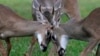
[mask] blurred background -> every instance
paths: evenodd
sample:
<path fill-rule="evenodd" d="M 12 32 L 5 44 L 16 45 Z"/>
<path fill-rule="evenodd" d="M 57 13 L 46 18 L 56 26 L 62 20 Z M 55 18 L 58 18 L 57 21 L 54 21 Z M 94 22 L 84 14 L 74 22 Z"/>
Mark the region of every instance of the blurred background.
<path fill-rule="evenodd" d="M 13 10 L 18 14 L 23 17 L 29 20 L 32 20 L 32 15 L 31 17 L 32 13 L 32 8 L 31 10 L 32 6 L 32 0 L 0 0 L 0 4 L 1 4 L 5 5 L 9 7 Z M 12 38 L 11 41 L 12 45 L 12 49 L 10 55 L 11 56 L 23 56 L 23 55 L 26 51 L 27 50 L 30 43 L 31 38 L 30 37 L 27 37 L 23 38 Z M 81 14 L 82 18 L 84 18 L 94 9 L 98 7 L 100 7 L 100 0 L 78 0 Z M 66 49 L 67 51 L 66 52 L 66 56 L 79 56 L 80 53 L 83 49 L 83 47 L 84 49 L 87 43 L 85 42 L 74 40 L 70 40 L 68 45 Z M 52 45 L 51 43 L 49 46 L 48 51 L 44 53 L 40 51 L 38 44 L 35 44 L 35 49 L 33 51 L 33 56 L 48 56 L 49 51 Z M 67 20 L 65 15 L 61 17 L 64 18 L 62 21 L 63 22 Z M 94 56 L 95 53 L 96 47 L 95 50 L 92 51 L 92 55 L 91 53 L 90 56 Z M 5 42 L 4 43 L 5 45 Z M 6 48 L 6 45 L 5 46 Z"/>

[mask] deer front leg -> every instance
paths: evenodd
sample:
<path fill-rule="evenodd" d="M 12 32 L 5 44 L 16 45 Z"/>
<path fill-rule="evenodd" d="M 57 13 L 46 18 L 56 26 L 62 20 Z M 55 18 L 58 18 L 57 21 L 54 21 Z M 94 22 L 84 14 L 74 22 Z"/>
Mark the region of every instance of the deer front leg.
<path fill-rule="evenodd" d="M 96 56 L 100 56 L 100 43 L 99 43 L 97 48 L 96 55 Z"/>
<path fill-rule="evenodd" d="M 7 56 L 9 56 L 11 49 L 11 45 L 10 38 L 8 38 L 5 40 L 7 44 Z"/>
<path fill-rule="evenodd" d="M 32 37 L 31 43 L 27 52 L 26 52 L 24 56 L 32 56 L 32 52 L 34 48 L 33 46 L 34 46 L 36 42 L 36 38 Z"/>
<path fill-rule="evenodd" d="M 91 40 L 86 48 L 82 51 L 80 56 L 87 56 L 93 49 L 99 42 L 98 38 L 97 40 Z"/>
<path fill-rule="evenodd" d="M 0 50 L 1 56 L 7 56 L 7 54 L 6 50 L 3 45 L 2 41 L 0 41 Z"/>

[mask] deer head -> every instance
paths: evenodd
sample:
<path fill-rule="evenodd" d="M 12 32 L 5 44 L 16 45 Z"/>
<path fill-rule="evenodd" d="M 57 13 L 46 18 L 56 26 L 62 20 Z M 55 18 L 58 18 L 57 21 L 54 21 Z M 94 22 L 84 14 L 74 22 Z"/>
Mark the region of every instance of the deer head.
<path fill-rule="evenodd" d="M 62 28 L 58 27 L 55 27 L 53 30 L 53 36 L 51 37 L 54 43 L 55 45 L 56 43 L 58 55 L 60 56 L 64 56 L 66 47 L 68 42 L 68 39 L 69 35 L 68 37 L 66 33 Z"/>
<path fill-rule="evenodd" d="M 37 19 L 42 19 L 40 21 L 42 23 L 42 25 L 44 25 L 44 27 L 43 28 L 40 28 L 41 29 L 36 32 L 36 35 L 38 39 L 38 41 L 40 45 L 40 47 L 42 51 L 46 51 L 47 47 L 51 39 L 51 33 L 52 33 L 52 25 L 47 20 L 43 20 L 47 18 L 44 15 L 43 16 L 41 12 L 38 11 L 37 13 Z M 45 27 L 45 28 L 44 28 Z M 41 30 L 42 29 L 42 30 Z"/>

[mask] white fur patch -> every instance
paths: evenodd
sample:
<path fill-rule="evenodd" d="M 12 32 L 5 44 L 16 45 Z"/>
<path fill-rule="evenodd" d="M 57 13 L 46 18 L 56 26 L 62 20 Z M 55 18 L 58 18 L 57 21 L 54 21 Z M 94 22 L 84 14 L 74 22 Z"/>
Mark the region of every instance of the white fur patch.
<path fill-rule="evenodd" d="M 42 40 L 42 35 L 37 33 L 37 36 L 39 44 L 41 44 L 43 39 Z"/>
<path fill-rule="evenodd" d="M 66 49 L 66 46 L 68 42 L 68 36 L 66 35 L 62 35 L 61 37 L 60 44 L 62 48 Z"/>

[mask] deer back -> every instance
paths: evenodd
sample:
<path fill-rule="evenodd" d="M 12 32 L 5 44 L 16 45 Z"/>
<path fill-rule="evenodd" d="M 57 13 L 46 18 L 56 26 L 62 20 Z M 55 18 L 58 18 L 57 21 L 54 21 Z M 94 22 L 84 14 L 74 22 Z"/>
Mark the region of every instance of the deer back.
<path fill-rule="evenodd" d="M 0 30 L 3 26 L 3 28 L 6 27 L 12 27 L 14 23 L 15 24 L 16 23 L 25 21 L 25 19 L 24 19 L 18 15 L 12 10 L 8 7 L 1 4 L 0 5 Z"/>
<path fill-rule="evenodd" d="M 99 32 L 100 31 L 99 27 L 100 29 L 99 25 L 100 27 L 100 8 L 98 8 L 94 9 L 83 21 L 82 24 L 85 28 L 89 28 L 97 32 Z"/>
<path fill-rule="evenodd" d="M 3 19 L 1 20 L 5 19 L 5 20 L 9 18 L 9 20 L 15 21 L 19 21 L 26 20 L 24 19 L 18 15 L 12 10 L 8 7 L 1 4 L 0 5 L 0 19 Z"/>

